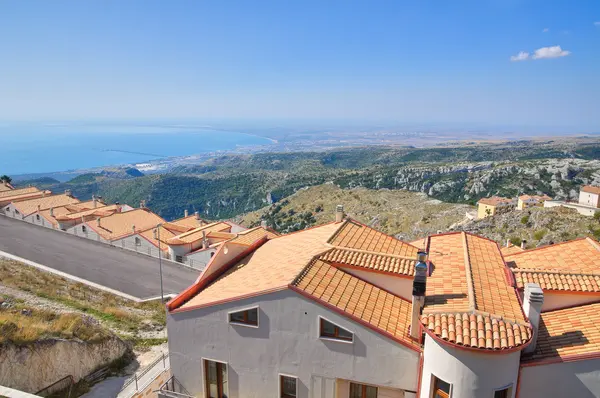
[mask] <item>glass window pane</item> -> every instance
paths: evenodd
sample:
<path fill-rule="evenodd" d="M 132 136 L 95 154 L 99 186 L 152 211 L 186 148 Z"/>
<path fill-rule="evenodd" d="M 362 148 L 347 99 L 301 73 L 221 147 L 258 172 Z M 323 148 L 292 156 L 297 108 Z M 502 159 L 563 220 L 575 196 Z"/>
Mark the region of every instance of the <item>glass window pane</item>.
<path fill-rule="evenodd" d="M 255 308 L 247 311 L 248 315 L 248 323 L 253 325 L 257 325 L 258 323 L 258 309 Z"/>
<path fill-rule="evenodd" d="M 505 389 L 495 391 L 494 396 L 494 398 L 510 398 L 510 387 Z"/>
<path fill-rule="evenodd" d="M 352 340 L 352 333 L 342 328 L 338 328 L 338 334 L 339 338 L 348 340 Z"/>
<path fill-rule="evenodd" d="M 436 383 L 437 389 L 442 391 L 448 394 L 450 393 L 450 384 L 440 379 L 436 379 Z"/>
<path fill-rule="evenodd" d="M 225 364 L 220 364 L 221 372 L 222 393 L 223 394 L 222 398 L 227 398 L 228 394 L 228 390 L 227 369 L 227 365 Z"/>
<path fill-rule="evenodd" d="M 238 322 L 243 323 L 244 321 L 244 312 L 242 311 L 243 312 L 238 312 L 230 314 L 230 321 L 233 322 Z"/>
<path fill-rule="evenodd" d="M 206 373 L 209 398 L 220 398 L 218 396 L 217 373 L 217 363 L 210 361 L 206 361 L 205 363 L 207 371 Z"/>
<path fill-rule="evenodd" d="M 321 319 L 321 334 L 322 336 L 331 337 L 335 336 L 335 325 L 323 319 Z"/>
<path fill-rule="evenodd" d="M 285 376 L 281 376 L 281 386 L 282 392 L 281 390 L 282 396 L 284 398 L 292 398 L 296 397 L 296 378 Z"/>
<path fill-rule="evenodd" d="M 357 384 L 353 383 L 350 383 L 350 397 L 348 398 L 364 398 L 360 395 L 362 395 L 362 385 Z"/>
<path fill-rule="evenodd" d="M 366 386 L 366 397 L 364 398 L 377 398 L 377 388 L 372 386 Z"/>

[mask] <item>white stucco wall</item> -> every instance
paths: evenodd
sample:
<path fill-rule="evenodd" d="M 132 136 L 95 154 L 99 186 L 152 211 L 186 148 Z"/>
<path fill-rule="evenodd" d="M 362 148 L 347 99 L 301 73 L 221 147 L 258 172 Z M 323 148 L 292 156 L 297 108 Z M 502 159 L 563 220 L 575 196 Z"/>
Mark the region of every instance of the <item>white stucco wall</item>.
<path fill-rule="evenodd" d="M 139 234 L 136 234 L 112 241 L 111 245 L 121 248 L 133 251 L 154 257 L 158 257 L 159 250 L 158 247 L 149 242 L 148 240 Z M 168 253 L 163 252 L 162 256 L 164 257 L 168 256 Z M 140 239 L 139 240 L 139 245 L 136 244 L 136 238 Z"/>
<path fill-rule="evenodd" d="M 40 215 L 36 212 L 24 218 L 24 221 L 37 225 L 45 227 L 54 229 L 54 227 L 52 223 L 51 223 L 45 218 L 41 215 Z M 39 215 L 39 220 L 38 218 Z"/>
<path fill-rule="evenodd" d="M 599 195 L 582 191 L 580 191 L 579 200 L 579 204 L 581 204 L 589 206 L 598 207 L 598 203 Z"/>
<path fill-rule="evenodd" d="M 235 302 L 179 313 L 167 314 L 171 368 L 174 375 L 192 395 L 203 396 L 204 382 L 202 357 L 227 363 L 229 375 L 229 398 L 252 398 L 277 397 L 279 373 L 298 377 L 299 398 L 334 398 L 336 378 L 374 385 L 390 389 L 404 389 L 415 391 L 417 386 L 419 354 L 377 333 L 290 290 L 286 290 Z M 319 315 L 355 333 L 354 344 L 318 339 L 318 319 Z M 229 324 L 227 317 L 228 312 L 251 307 L 259 305 L 259 328 L 253 328 Z"/>
<path fill-rule="evenodd" d="M 22 220 L 22 214 L 17 214 L 14 206 L 12 203 L 3 207 L 2 210 L 5 216 Z"/>
<path fill-rule="evenodd" d="M 205 250 L 204 250 L 193 253 L 186 256 L 187 261 L 186 263 L 195 268 L 201 269 L 205 267 L 216 252 L 218 248 L 210 248 Z"/>
<path fill-rule="evenodd" d="M 230 232 L 235 234 L 244 231 L 248 229 L 234 223 L 229 222 L 225 222 L 232 227 Z"/>
<path fill-rule="evenodd" d="M 544 302 L 542 308 L 542 312 L 550 311 L 561 308 L 576 306 L 596 302 L 600 302 L 600 294 L 596 295 L 578 294 L 553 294 L 547 291 L 544 291 Z"/>
<path fill-rule="evenodd" d="M 101 237 L 92 229 L 87 225 L 83 224 L 78 225 L 74 226 L 67 229 L 66 232 L 73 234 L 77 236 L 83 237 L 100 242 L 109 244 L 110 242 L 106 240 Z M 83 232 L 82 227 L 85 225 L 86 229 L 86 232 Z"/>
<path fill-rule="evenodd" d="M 516 390 L 520 359 L 520 351 L 506 354 L 490 353 L 481 353 L 455 348 L 445 344 L 440 344 L 428 335 L 425 340 L 422 379 L 420 394 L 420 398 L 430 398 L 433 376 L 438 378 L 452 385 L 452 397 L 456 398 L 471 397 L 493 398 L 495 390 L 511 385 L 513 398 Z M 529 397 L 527 394 L 522 397 Z"/>
<path fill-rule="evenodd" d="M 378 272 L 365 271 L 351 267 L 340 266 L 340 269 L 366 281 L 384 289 L 409 301 L 412 301 L 412 286 L 413 282 L 412 278 L 406 278 L 393 276 L 393 275 L 377 273 Z"/>
<path fill-rule="evenodd" d="M 554 397 L 583 398 L 596 398 L 600 397 L 600 359 L 578 361 L 537 366 L 531 366 L 523 367 L 521 373 L 519 398 L 542 398 Z"/>

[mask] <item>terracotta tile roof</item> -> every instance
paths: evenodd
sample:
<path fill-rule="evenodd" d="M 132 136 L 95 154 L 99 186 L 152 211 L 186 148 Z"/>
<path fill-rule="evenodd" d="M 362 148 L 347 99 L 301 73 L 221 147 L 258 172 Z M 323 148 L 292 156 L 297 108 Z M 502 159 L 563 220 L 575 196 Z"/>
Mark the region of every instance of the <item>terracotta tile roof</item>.
<path fill-rule="evenodd" d="M 409 337 L 409 328 L 411 320 L 411 303 L 336 268 L 323 261 L 315 260 L 303 271 L 293 283 L 296 287 L 312 297 L 325 302 L 352 316 L 357 318 L 419 350 L 420 344 Z"/>
<path fill-rule="evenodd" d="M 509 198 L 494 196 L 490 197 L 482 198 L 478 201 L 478 204 L 484 204 L 488 205 L 495 206 L 502 204 L 509 204 L 513 202 L 513 199 Z"/>
<path fill-rule="evenodd" d="M 32 199 L 39 198 L 51 195 L 51 191 L 36 191 L 38 192 L 33 192 L 22 194 L 11 196 L 5 196 L 0 198 L 0 204 L 3 206 L 7 205 L 12 202 L 19 202 Z M 11 190 L 7 192 L 12 192 Z"/>
<path fill-rule="evenodd" d="M 354 220 L 347 220 L 342 225 L 334 236 L 327 242 L 334 246 L 356 249 L 387 254 L 393 254 L 410 258 L 416 258 L 418 248 L 360 223 Z"/>
<path fill-rule="evenodd" d="M 190 231 L 194 228 L 177 224 L 175 224 L 171 222 L 166 222 L 162 224 L 162 226 L 175 234 L 175 235 Z"/>
<path fill-rule="evenodd" d="M 512 268 L 565 271 L 569 271 L 579 273 L 593 273 L 600 272 L 600 251 L 598 242 L 590 238 L 584 238 L 524 251 L 523 252 L 505 256 L 505 260 Z"/>
<path fill-rule="evenodd" d="M 12 186 L 12 185 L 0 182 L 0 192 L 2 192 L 9 191 L 15 189 Z"/>
<path fill-rule="evenodd" d="M 526 359 L 535 360 L 557 357 L 563 358 L 572 355 L 596 353 L 600 352 L 600 302 L 576 307 L 542 313 L 535 352 Z"/>
<path fill-rule="evenodd" d="M 43 210 L 40 211 L 40 215 L 50 222 L 54 225 L 58 225 L 58 220 L 68 220 L 80 218 L 82 214 L 88 213 L 92 211 L 106 207 L 101 202 L 97 202 L 99 206 L 95 209 L 93 207 L 93 202 L 91 199 L 90 201 L 82 202 L 75 204 L 70 204 L 54 208 Z M 50 216 L 51 209 L 54 216 Z M 106 213 L 105 215 L 112 214 L 110 213 Z"/>
<path fill-rule="evenodd" d="M 237 237 L 231 240 L 231 244 L 232 243 L 240 244 L 250 246 L 259 239 L 263 238 L 266 235 L 268 239 L 272 239 L 280 235 L 269 230 L 259 226 L 254 228 L 243 231 L 237 234 Z"/>
<path fill-rule="evenodd" d="M 109 216 L 100 218 L 101 225 L 99 227 L 96 221 L 90 221 L 86 223 L 87 226 L 98 233 L 101 237 L 107 240 L 113 240 L 122 238 L 133 234 L 133 226 L 137 232 L 144 231 L 157 225 L 164 222 L 162 218 L 145 208 L 140 208 L 125 212 L 115 213 Z"/>
<path fill-rule="evenodd" d="M 54 209 L 54 213 L 56 220 L 64 221 L 69 220 L 76 220 L 82 217 L 105 217 L 110 215 L 118 211 L 120 205 L 100 205 L 95 208 L 86 206 L 86 208 L 78 211 L 70 212 L 63 212 L 62 209 L 66 210 L 66 207 Z M 49 215 L 50 210 L 47 210 L 42 212 Z"/>
<path fill-rule="evenodd" d="M 513 272 L 517 287 L 523 289 L 526 283 L 535 283 L 545 290 L 569 291 L 578 292 L 600 292 L 600 273 L 592 274 L 584 274 L 561 271 L 550 271 L 531 269 L 514 269 Z"/>
<path fill-rule="evenodd" d="M 39 198 L 16 202 L 14 205 L 22 214 L 26 216 L 38 210 L 38 209 L 43 210 L 51 208 L 55 208 L 71 204 L 79 203 L 78 199 L 68 195 L 64 194 L 59 194 L 57 195 L 49 195 Z"/>
<path fill-rule="evenodd" d="M 208 304 L 250 294 L 286 287 L 295 279 L 315 256 L 322 253 L 330 248 L 325 242 L 339 229 L 341 224 L 328 224 L 282 236 L 269 240 L 253 252 L 240 261 L 186 303 L 180 307 L 185 308 Z"/>
<path fill-rule="evenodd" d="M 427 237 L 423 238 L 420 238 L 420 239 L 409 242 L 408 243 L 420 249 L 424 249 L 427 243 Z"/>
<path fill-rule="evenodd" d="M 410 276 L 414 276 L 414 267 L 416 263 L 416 259 L 411 259 L 398 256 L 348 249 L 335 248 L 323 254 L 320 259 L 330 263 L 355 266 L 371 270 L 403 275 Z"/>
<path fill-rule="evenodd" d="M 168 251 L 169 248 L 167 244 L 167 240 L 175 236 L 175 234 L 161 225 L 160 230 L 160 247 L 162 251 Z M 154 238 L 154 231 L 156 230 L 156 226 L 143 231 L 139 232 L 139 235 L 142 236 L 154 245 L 154 246 L 159 247 L 159 240 Z"/>
<path fill-rule="evenodd" d="M 547 195 L 522 195 L 518 197 L 520 198 L 519 199 L 523 201 L 531 200 L 540 201 L 552 200 L 552 198 Z"/>
<path fill-rule="evenodd" d="M 195 215 L 191 215 L 189 216 L 174 220 L 170 222 L 170 223 L 185 227 L 194 228 L 200 227 L 200 226 L 209 224 L 210 223 L 202 219 L 198 219 Z"/>
<path fill-rule="evenodd" d="M 422 321 L 427 328 L 437 336 L 452 343 L 480 349 L 508 349 L 520 346 L 530 339 L 531 330 L 523 314 L 515 289 L 509 285 L 506 275 L 507 270 L 497 244 L 490 240 L 462 232 L 431 236 L 429 242 L 429 256 L 433 269 L 428 280 Z"/>
<path fill-rule="evenodd" d="M 191 243 L 199 240 L 203 239 L 203 235 L 213 231 L 222 232 L 228 232 L 231 230 L 231 226 L 224 222 L 217 222 L 208 224 L 178 235 L 168 240 L 168 244 L 173 245 L 179 245 Z"/>
<path fill-rule="evenodd" d="M 38 188 L 34 187 L 25 187 L 27 188 L 23 188 L 11 190 L 3 190 L 5 191 L 0 190 L 0 198 L 1 198 L 20 195 L 33 193 L 36 192 L 41 192 Z M 0 184 L 0 187 L 5 186 L 2 184 Z"/>
<path fill-rule="evenodd" d="M 595 194 L 600 195 L 600 187 L 598 186 L 586 185 L 581 188 L 580 191 Z"/>
<path fill-rule="evenodd" d="M 510 244 L 511 245 L 507 247 L 505 246 L 500 249 L 503 256 L 507 256 L 513 254 L 519 253 L 525 250 L 521 248 L 522 247 L 516 245 Z"/>
<path fill-rule="evenodd" d="M 422 322 L 428 330 L 444 340 L 468 347 L 480 349 L 493 350 L 511 349 L 522 345 L 529 341 L 531 337 L 531 330 L 528 325 L 511 322 L 495 317 L 479 313 L 456 313 L 444 314 L 431 314 L 422 316 Z"/>

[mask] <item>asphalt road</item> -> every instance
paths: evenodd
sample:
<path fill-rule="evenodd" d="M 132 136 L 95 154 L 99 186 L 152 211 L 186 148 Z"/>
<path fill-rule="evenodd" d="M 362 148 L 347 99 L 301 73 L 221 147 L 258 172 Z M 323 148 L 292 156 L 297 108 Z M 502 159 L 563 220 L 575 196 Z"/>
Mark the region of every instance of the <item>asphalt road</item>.
<path fill-rule="evenodd" d="M 160 296 L 159 259 L 99 243 L 6 217 L 0 215 L 0 250 L 43 265 L 93 282 L 139 298 Z M 163 261 L 163 277 L 164 293 L 178 293 L 192 284 L 199 275 L 199 271 L 195 271 L 175 265 L 167 261 Z"/>

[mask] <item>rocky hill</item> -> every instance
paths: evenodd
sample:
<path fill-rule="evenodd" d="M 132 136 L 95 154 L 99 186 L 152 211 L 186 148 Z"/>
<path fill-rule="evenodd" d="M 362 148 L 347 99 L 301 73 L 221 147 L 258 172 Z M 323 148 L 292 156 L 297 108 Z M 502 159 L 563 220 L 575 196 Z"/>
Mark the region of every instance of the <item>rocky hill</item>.
<path fill-rule="evenodd" d="M 416 193 L 403 190 L 371 190 L 363 188 L 343 189 L 333 184 L 324 184 L 301 190 L 279 202 L 254 212 L 238 217 L 237 221 L 247 226 L 257 225 L 264 219 L 269 226 L 281 232 L 285 233 L 333 221 L 336 204 L 342 204 L 347 215 L 387 233 L 408 241 L 442 230 L 446 230 L 451 226 L 465 221 L 467 212 L 474 212 L 474 208 L 468 205 L 446 203 L 433 199 L 422 193 Z"/>

